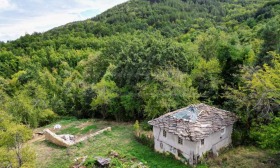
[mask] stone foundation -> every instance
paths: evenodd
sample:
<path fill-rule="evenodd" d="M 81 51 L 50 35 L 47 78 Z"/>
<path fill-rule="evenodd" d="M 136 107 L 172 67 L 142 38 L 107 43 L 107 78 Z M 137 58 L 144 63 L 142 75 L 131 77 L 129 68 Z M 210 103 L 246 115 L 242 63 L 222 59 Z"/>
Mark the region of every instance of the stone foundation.
<path fill-rule="evenodd" d="M 96 132 L 80 138 L 78 139 L 75 138 L 75 136 L 67 134 L 63 135 L 58 135 L 54 133 L 48 129 L 44 130 L 45 139 L 59 146 L 61 146 L 68 147 L 80 142 L 87 140 L 89 138 L 93 137 L 102 133 L 106 131 L 111 131 L 111 127 L 108 127 L 106 128 Z"/>

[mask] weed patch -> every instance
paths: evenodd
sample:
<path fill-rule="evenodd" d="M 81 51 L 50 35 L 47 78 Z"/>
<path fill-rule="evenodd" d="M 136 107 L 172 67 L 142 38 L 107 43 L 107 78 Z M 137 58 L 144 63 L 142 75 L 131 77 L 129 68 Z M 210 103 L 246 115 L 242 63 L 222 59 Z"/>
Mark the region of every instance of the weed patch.
<path fill-rule="evenodd" d="M 85 134 L 89 132 L 90 131 L 96 131 L 98 127 L 95 125 L 90 125 L 84 128 L 80 131 L 81 134 Z"/>

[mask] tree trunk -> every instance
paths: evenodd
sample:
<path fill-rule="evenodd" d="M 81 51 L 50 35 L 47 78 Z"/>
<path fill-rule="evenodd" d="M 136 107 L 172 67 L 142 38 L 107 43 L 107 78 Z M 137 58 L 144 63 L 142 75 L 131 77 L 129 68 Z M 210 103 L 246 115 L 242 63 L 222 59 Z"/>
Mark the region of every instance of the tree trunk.
<path fill-rule="evenodd" d="M 104 120 L 105 119 L 107 115 L 106 115 L 107 113 L 106 109 L 107 111 L 106 105 L 103 105 L 103 109 L 101 113 L 102 115 L 102 119 Z"/>
<path fill-rule="evenodd" d="M 19 167 L 21 167 L 23 163 L 22 163 L 21 148 L 21 143 L 18 135 L 16 135 L 15 141 L 16 147 L 15 145 L 16 151 L 16 153 Z"/>

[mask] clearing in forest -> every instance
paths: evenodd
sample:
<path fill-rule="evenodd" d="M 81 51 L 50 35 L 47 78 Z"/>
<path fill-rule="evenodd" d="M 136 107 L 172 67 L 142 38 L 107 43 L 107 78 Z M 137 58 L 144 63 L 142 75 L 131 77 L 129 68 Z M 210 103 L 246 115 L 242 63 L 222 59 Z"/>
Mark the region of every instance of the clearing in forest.
<path fill-rule="evenodd" d="M 42 138 L 36 141 L 32 140 L 29 144 L 35 150 L 37 157 L 37 167 L 44 168 L 68 168 L 73 162 L 75 158 L 86 156 L 89 158 L 93 158 L 97 156 L 103 157 L 108 155 L 111 151 L 115 151 L 130 162 L 141 162 L 148 167 L 155 168 L 165 168 L 170 167 L 175 168 L 190 167 L 175 159 L 170 155 L 166 155 L 157 153 L 152 149 L 136 141 L 133 132 L 133 123 L 124 123 L 92 119 L 84 120 L 70 119 L 68 120 L 62 120 L 41 128 L 35 129 L 34 132 L 40 132 L 47 128 L 52 130 L 57 134 L 71 134 L 80 137 L 90 134 L 107 127 L 111 127 L 113 131 L 105 132 L 68 148 L 60 147 L 42 139 Z M 217 158 L 205 160 L 203 163 L 197 166 L 198 167 L 257 167 L 267 168 L 280 166 L 279 160 L 277 152 L 264 151 L 254 147 L 237 147 L 224 152 Z M 58 130 L 53 130 L 54 124 L 58 124 L 62 125 L 62 129 Z"/>

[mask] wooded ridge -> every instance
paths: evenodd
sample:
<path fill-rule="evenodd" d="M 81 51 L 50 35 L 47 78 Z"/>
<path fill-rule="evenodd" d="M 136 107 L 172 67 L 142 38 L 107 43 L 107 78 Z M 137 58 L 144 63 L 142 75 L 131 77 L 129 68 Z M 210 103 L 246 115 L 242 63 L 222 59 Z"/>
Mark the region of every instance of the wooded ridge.
<path fill-rule="evenodd" d="M 94 118 L 113 119 L 119 121 L 147 120 L 194 103 L 203 102 L 235 113 L 239 118 L 233 133 L 233 144 L 238 145 L 258 145 L 264 148 L 280 149 L 280 127 L 279 123 L 280 99 L 280 2 L 268 0 L 131 0 L 110 9 L 94 18 L 67 24 L 42 33 L 27 34 L 14 41 L 0 42 L 0 163 L 19 165 L 30 164 L 28 159 L 18 162 L 9 158 L 17 153 L 19 145 L 29 139 L 32 133 L 29 129 L 48 124 L 63 116 L 73 116 L 79 118 Z"/>

